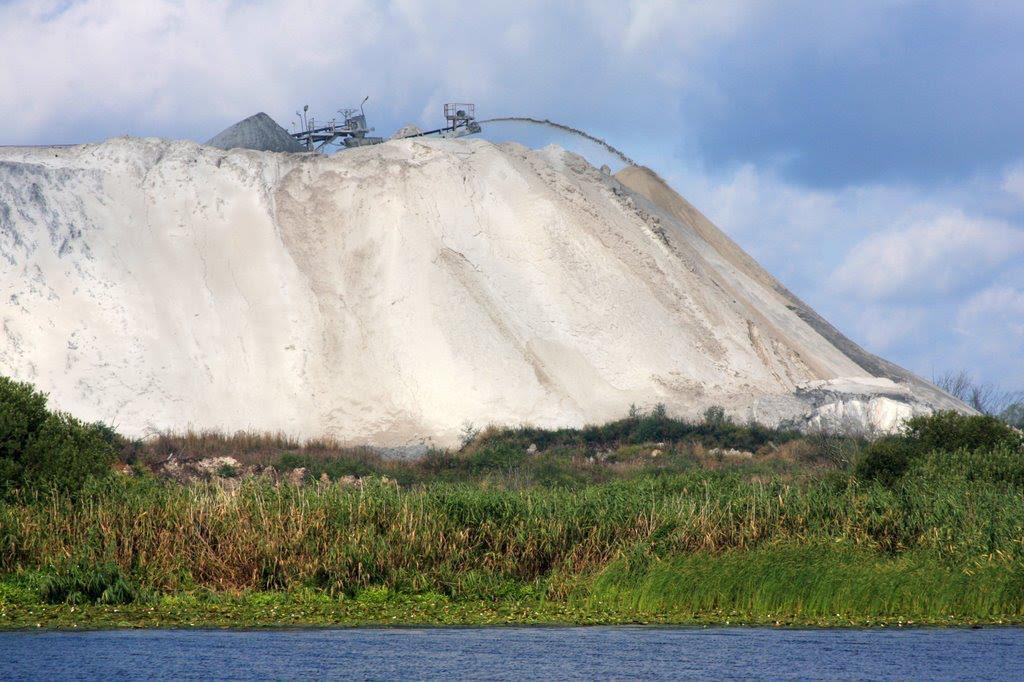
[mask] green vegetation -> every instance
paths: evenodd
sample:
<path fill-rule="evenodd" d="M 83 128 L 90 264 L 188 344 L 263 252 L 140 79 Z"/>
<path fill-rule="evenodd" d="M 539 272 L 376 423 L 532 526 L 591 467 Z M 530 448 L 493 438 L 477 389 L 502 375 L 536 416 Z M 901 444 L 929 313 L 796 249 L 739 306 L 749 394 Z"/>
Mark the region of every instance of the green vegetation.
<path fill-rule="evenodd" d="M 107 475 L 116 457 L 112 429 L 98 425 L 87 425 L 66 414 L 47 411 L 46 396 L 34 390 L 31 385 L 0 377 L 0 495 L 6 495 L 19 488 L 53 488 L 66 492 L 79 490 L 89 477 Z"/>
<path fill-rule="evenodd" d="M 546 430 L 529 427 L 477 430 L 468 424 L 465 433 L 468 439 L 458 451 L 434 449 L 414 458 L 387 457 L 369 448 L 343 447 L 329 441 L 315 440 L 303 443 L 277 435 L 242 433 L 231 435 L 208 433 L 163 434 L 149 442 L 129 444 L 133 455 L 122 459 L 154 465 L 174 456 L 192 459 L 231 457 L 253 470 L 271 466 L 279 472 L 305 468 L 310 478 L 337 481 L 350 477 L 387 477 L 406 487 L 439 483 L 471 483 L 491 488 L 550 487 L 578 487 L 620 480 L 682 473 L 697 469 L 741 468 L 750 475 L 803 477 L 812 469 L 826 468 L 852 460 L 863 443 L 855 439 L 821 436 L 805 437 L 796 431 L 771 429 L 758 424 L 738 424 L 724 417 L 720 410 L 711 409 L 703 421 L 694 423 L 669 417 L 661 406 L 646 414 L 633 409 L 631 416 L 605 424 L 577 429 Z"/>
<path fill-rule="evenodd" d="M 43 574 L 39 587 L 39 595 L 46 604 L 126 604 L 135 601 L 137 597 L 137 591 L 124 577 L 119 566 L 112 562 L 97 564 L 81 562 L 67 564 L 59 571 Z"/>
<path fill-rule="evenodd" d="M 868 446 L 864 455 L 857 463 L 856 473 L 863 480 L 877 480 L 890 485 L 900 478 L 914 462 L 934 452 L 991 453 L 1004 449 L 1018 453 L 1024 445 L 1024 436 L 1018 431 L 999 419 L 988 415 L 968 416 L 950 411 L 924 417 L 916 417 L 907 421 L 905 434 L 881 438 Z"/>
<path fill-rule="evenodd" d="M 986 621 L 1021 620 L 1024 595 L 1024 572 L 1019 564 L 1010 567 L 998 562 L 980 562 L 965 571 L 926 551 L 906 551 L 894 555 L 880 554 L 849 544 L 762 546 L 748 551 L 729 550 L 713 557 L 704 552 L 642 561 L 639 567 L 626 560 L 615 563 L 598 578 L 587 600 L 615 610 L 668 615 L 684 621 L 706 614 L 720 614 L 721 618 L 769 620 L 774 617 L 787 622 L 794 618 L 810 622 L 867 622 L 875 618 L 881 621 L 940 622 L 944 614 L 952 619 Z"/>
<path fill-rule="evenodd" d="M 224 625 L 404 623 L 703 622 L 815 624 L 1024 622 L 1024 447 L 1019 433 L 992 419 L 947 413 L 911 420 L 905 434 L 870 442 L 734 424 L 717 410 L 695 424 L 669 418 L 662 409 L 583 430 L 484 429 L 457 451 L 433 451 L 414 461 L 387 460 L 369 451 L 255 435 L 183 434 L 134 444 L 94 426 L 74 425 L 94 436 L 82 441 L 85 452 L 121 452 L 122 463 L 135 462 L 130 475 L 96 467 L 72 478 L 26 474 L 26 452 L 41 441 L 45 421 L 66 429 L 70 418 L 45 413 L 45 400 L 23 385 L 9 383 L 0 406 L 6 423 L 29 425 L 3 432 L 4 457 L 22 467 L 0 504 L 0 626 Z M 169 456 L 234 457 L 204 480 L 182 484 L 154 474 Z M 265 466 L 307 468 L 318 482 L 301 486 L 263 474 Z"/>

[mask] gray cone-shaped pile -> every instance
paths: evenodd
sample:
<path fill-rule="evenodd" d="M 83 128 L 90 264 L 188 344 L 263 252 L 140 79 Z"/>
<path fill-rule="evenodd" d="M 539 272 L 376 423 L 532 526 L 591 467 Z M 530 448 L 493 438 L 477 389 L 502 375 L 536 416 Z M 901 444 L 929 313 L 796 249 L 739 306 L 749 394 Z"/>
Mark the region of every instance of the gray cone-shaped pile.
<path fill-rule="evenodd" d="M 238 148 L 278 152 L 302 152 L 307 150 L 283 128 L 265 113 L 260 112 L 241 121 L 229 127 L 208 141 L 207 145 L 227 150 Z"/>

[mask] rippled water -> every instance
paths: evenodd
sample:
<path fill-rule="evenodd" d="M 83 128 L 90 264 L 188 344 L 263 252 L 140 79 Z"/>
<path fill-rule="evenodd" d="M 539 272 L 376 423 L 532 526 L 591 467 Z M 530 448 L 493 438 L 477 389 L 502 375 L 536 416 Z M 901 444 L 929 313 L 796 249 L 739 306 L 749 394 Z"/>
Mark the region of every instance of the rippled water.
<path fill-rule="evenodd" d="M 787 629 L 595 627 L 579 628 L 302 629 L 284 630 L 146 630 L 79 632 L 0 632 L 0 679 L 196 679 L 307 678 L 364 679 L 676 679 L 680 678 L 863 679 L 1024 679 L 1024 628 L 950 629 L 794 630 Z"/>

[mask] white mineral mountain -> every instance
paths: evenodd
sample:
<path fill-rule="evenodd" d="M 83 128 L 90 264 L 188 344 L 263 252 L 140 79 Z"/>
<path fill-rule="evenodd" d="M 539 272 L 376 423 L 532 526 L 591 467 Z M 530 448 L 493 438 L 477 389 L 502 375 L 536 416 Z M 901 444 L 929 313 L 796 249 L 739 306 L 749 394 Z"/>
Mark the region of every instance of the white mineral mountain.
<path fill-rule="evenodd" d="M 77 147 L 0 149 L 0 374 L 34 382 L 56 406 L 90 420 L 106 420 L 129 434 L 189 428 L 256 429 L 385 446 L 453 445 L 465 422 L 554 426 L 581 425 L 623 416 L 631 405 L 665 404 L 670 413 L 693 418 L 714 404 L 741 419 L 835 428 L 892 428 L 907 416 L 936 409 L 967 409 L 962 403 L 912 374 L 859 348 L 798 300 L 655 174 L 635 166 L 610 177 L 556 146 L 537 151 L 479 140 L 400 139 L 324 157 L 233 148 L 285 146 L 260 114 L 224 132 L 206 146 L 180 141 L 123 138 Z"/>

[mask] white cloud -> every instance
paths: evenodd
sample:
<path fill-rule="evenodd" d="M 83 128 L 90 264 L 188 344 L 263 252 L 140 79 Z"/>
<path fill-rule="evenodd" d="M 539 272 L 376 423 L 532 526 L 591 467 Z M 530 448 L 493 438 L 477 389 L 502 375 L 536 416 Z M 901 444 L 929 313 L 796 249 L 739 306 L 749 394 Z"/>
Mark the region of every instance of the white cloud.
<path fill-rule="evenodd" d="M 1024 290 L 1005 285 L 996 285 L 981 291 L 971 297 L 959 307 L 957 318 L 957 328 L 960 333 L 969 336 L 978 336 L 978 329 L 987 326 L 999 326 L 1005 337 L 1020 343 L 1024 343 Z M 1024 364 L 1024 348 L 1022 348 L 1021 363 Z"/>
<path fill-rule="evenodd" d="M 876 305 L 857 306 L 854 319 L 855 326 L 866 345 L 877 352 L 886 352 L 905 342 L 916 334 L 929 322 L 926 310 L 915 306 Z"/>
<path fill-rule="evenodd" d="M 991 270 L 1024 254 L 1024 230 L 1016 229 L 1001 221 L 970 217 L 954 210 L 905 228 L 873 234 L 854 247 L 836 271 L 832 283 L 838 292 L 868 300 L 953 293 L 980 280 L 986 281 Z"/>
<path fill-rule="evenodd" d="M 671 85 L 693 69 L 687 66 L 694 54 L 742 24 L 749 2 L 727 2 L 698 5 L 638 0 L 629 4 L 520 2 L 412 1 L 322 0 L 243 2 L 218 0 L 17 0 L 0 4 L 0 92 L 20 95 L 0 98 L 0 143 L 78 141 L 77 135 L 158 134 L 205 136 L 254 111 L 265 110 L 286 125 L 295 106 L 308 102 L 323 115 L 370 93 L 378 120 L 391 112 L 404 123 L 411 113 L 437 120 L 437 107 L 449 98 L 475 100 L 496 115 L 523 113 L 553 116 L 570 111 L 624 122 L 643 111 L 659 111 L 659 121 L 669 127 L 678 92 L 651 86 L 651 75 Z"/>
<path fill-rule="evenodd" d="M 719 176 L 693 168 L 668 174 L 668 181 L 796 293 L 854 340 L 926 377 L 952 369 L 968 368 L 981 378 L 1012 388 L 1024 387 L 1024 349 L 1016 339 L 1024 319 L 1018 299 L 1007 292 L 1024 292 L 1024 231 L 1008 219 L 987 217 L 983 209 L 996 207 L 1004 176 L 979 176 L 929 189 L 904 185 L 864 185 L 828 190 L 809 188 L 787 181 L 769 169 L 746 164 Z M 976 330 L 970 336 L 959 332 L 965 327 Z"/>
<path fill-rule="evenodd" d="M 1002 188 L 1005 192 L 1024 202 L 1024 165 L 1008 169 L 1003 178 Z"/>
<path fill-rule="evenodd" d="M 956 329 L 959 335 L 951 349 L 951 354 L 959 360 L 955 363 L 960 367 L 971 368 L 980 367 L 984 378 L 1006 389 L 1017 390 L 1024 388 L 1024 275 L 1014 285 L 998 284 L 976 293 L 959 306 L 956 316 Z"/>
<path fill-rule="evenodd" d="M 631 54 L 647 54 L 656 53 L 662 58 L 698 52 L 708 39 L 718 39 L 735 34 L 754 16 L 758 8 L 752 0 L 723 0 L 712 3 L 687 3 L 674 0 L 633 0 L 625 3 L 577 3 L 576 7 L 593 14 L 593 19 L 600 27 L 607 48 Z"/>
<path fill-rule="evenodd" d="M 941 203 L 941 199 L 914 187 L 878 185 L 850 186 L 832 190 L 811 188 L 787 181 L 771 169 L 745 164 L 724 175 L 713 175 L 697 170 L 669 174 L 669 180 L 717 224 L 788 284 L 820 289 L 852 247 L 869 235 L 953 209 Z"/>

